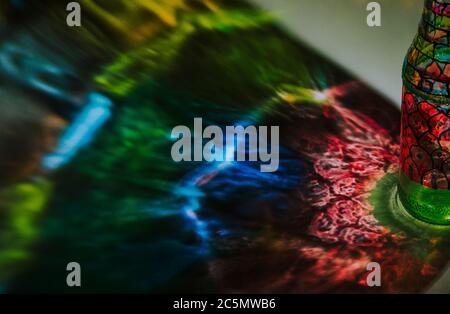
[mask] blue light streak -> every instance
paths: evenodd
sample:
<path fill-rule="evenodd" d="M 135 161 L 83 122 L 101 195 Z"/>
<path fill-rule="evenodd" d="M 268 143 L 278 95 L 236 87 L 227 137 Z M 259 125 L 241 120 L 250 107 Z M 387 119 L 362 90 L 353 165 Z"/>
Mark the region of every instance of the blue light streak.
<path fill-rule="evenodd" d="M 55 170 L 67 164 L 79 150 L 91 142 L 97 132 L 106 121 L 110 118 L 111 114 L 112 103 L 110 99 L 100 94 L 94 92 L 89 94 L 86 106 L 82 110 L 75 118 L 73 122 L 67 127 L 60 139 L 55 150 L 43 158 L 42 166 L 47 170 Z"/>

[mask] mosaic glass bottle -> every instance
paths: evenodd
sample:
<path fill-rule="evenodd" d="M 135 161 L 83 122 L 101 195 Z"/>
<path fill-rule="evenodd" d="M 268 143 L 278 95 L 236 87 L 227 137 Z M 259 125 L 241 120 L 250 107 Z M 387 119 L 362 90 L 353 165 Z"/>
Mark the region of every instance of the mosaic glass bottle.
<path fill-rule="evenodd" d="M 404 83 L 402 105 L 401 150 L 400 162 L 399 195 L 401 201 L 407 211 L 417 218 L 432 224 L 449 225 L 450 221 L 450 0 L 425 0 L 424 9 L 418 32 L 406 56 L 403 69 L 403 79 Z"/>

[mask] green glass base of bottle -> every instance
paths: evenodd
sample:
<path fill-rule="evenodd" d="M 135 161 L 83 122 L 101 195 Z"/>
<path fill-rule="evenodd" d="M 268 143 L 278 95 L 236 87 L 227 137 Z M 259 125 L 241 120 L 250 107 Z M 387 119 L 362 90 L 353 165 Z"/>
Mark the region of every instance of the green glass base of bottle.
<path fill-rule="evenodd" d="M 418 219 L 432 224 L 443 225 L 450 225 L 450 190 L 437 190 L 426 187 L 411 180 L 402 173 L 399 174 L 399 198 L 406 210 L 413 216 Z"/>

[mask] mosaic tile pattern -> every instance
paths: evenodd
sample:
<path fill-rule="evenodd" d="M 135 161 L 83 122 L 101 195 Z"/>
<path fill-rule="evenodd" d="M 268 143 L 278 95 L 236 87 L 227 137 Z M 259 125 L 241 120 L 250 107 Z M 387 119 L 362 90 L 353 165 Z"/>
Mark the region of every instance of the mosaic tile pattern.
<path fill-rule="evenodd" d="M 422 20 L 417 34 L 405 60 L 403 72 L 404 86 L 402 105 L 401 166 L 403 173 L 415 182 L 434 189 L 449 189 L 450 175 L 450 108 L 449 104 L 450 86 L 450 1 L 446 0 L 433 1 L 426 0 Z"/>

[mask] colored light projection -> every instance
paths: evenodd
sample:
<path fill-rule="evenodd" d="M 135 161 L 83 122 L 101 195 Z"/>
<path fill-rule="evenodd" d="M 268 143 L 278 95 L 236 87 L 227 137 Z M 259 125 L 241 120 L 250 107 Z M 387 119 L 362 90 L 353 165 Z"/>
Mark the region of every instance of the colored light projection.
<path fill-rule="evenodd" d="M 450 224 L 450 194 L 449 190 L 450 168 L 450 137 L 449 98 L 450 50 L 449 46 L 450 22 L 450 5 L 445 1 L 438 1 L 426 0 L 419 30 L 405 60 L 404 67 L 404 89 L 403 94 L 401 147 L 401 187 L 400 194 L 402 201 L 412 214 L 428 222 L 440 224 Z"/>
<path fill-rule="evenodd" d="M 411 217 L 398 202 L 397 187 L 400 112 L 369 88 L 283 31 L 271 16 L 241 1 L 135 1 L 80 1 L 84 11 L 82 29 L 60 27 L 65 20 L 65 8 L 59 3 L 39 5 L 40 16 L 31 15 L 37 3 L 11 2 L 2 8 L 2 24 L 5 28 L 0 47 L 0 53 L 26 47 L 29 54 L 17 54 L 14 73 L 1 68 L 3 76 L 9 78 L 24 95 L 33 95 L 29 103 L 43 104 L 50 116 L 59 116 L 65 128 L 57 142 L 38 164 L 44 169 L 32 171 L 1 188 L 0 269 L 0 286 L 3 292 L 73 292 L 65 284 L 65 266 L 74 260 L 82 265 L 83 283 L 77 292 L 402 292 L 423 291 L 439 276 L 449 260 L 449 230 L 444 227 L 428 225 Z M 170 156 L 172 128 L 177 125 L 190 125 L 195 117 L 202 117 L 205 124 L 224 125 L 280 125 L 280 169 L 274 173 L 261 173 L 258 162 L 174 163 Z M 61 69 L 64 80 L 47 75 L 38 77 L 63 93 L 53 94 L 30 84 L 28 68 L 32 64 Z M 90 95 L 99 95 L 107 116 L 100 125 L 82 117 L 93 103 Z M 382 286 L 371 288 L 366 285 L 366 264 L 377 261 L 382 266 Z M 64 161 L 51 168 L 45 161 L 59 152 L 68 138 L 71 144 Z M 2 83 L 0 88 L 8 91 L 10 87 Z"/>

